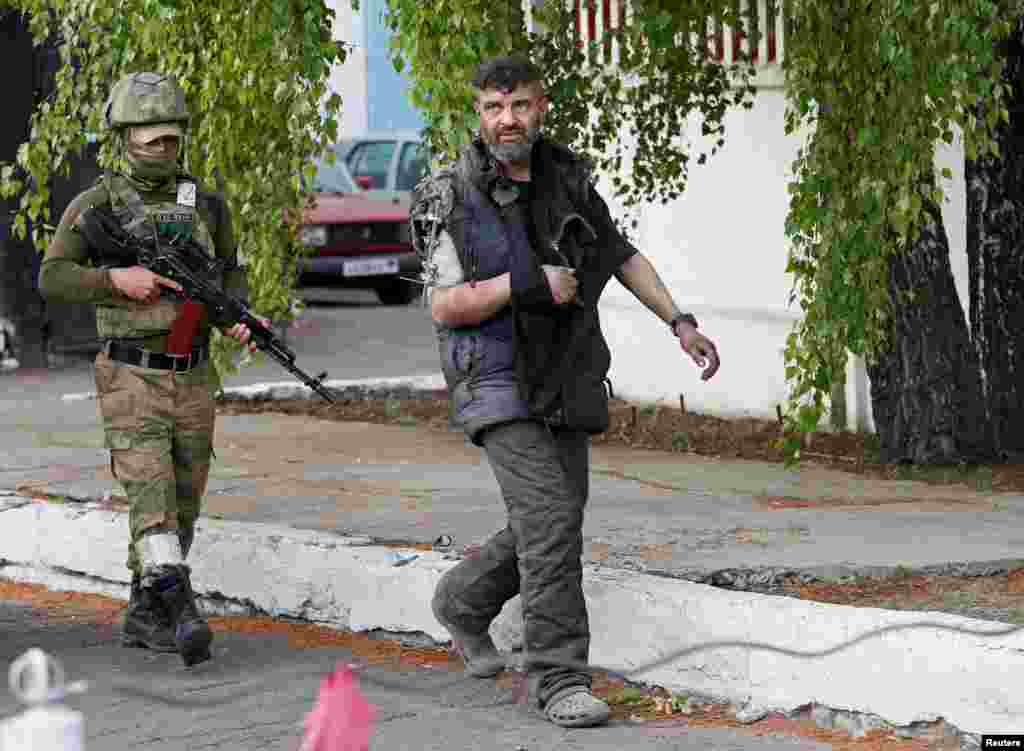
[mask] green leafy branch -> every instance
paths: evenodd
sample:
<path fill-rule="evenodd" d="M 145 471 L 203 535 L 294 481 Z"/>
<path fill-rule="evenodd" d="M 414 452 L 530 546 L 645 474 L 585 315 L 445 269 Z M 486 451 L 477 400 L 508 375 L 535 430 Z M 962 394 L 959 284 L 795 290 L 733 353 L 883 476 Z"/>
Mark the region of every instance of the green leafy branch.
<path fill-rule="evenodd" d="M 574 9 L 561 2 L 546 2 L 534 8 L 533 31 L 527 30 L 520 2 L 481 2 L 450 0 L 389 0 L 389 22 L 394 33 L 391 50 L 398 69 L 407 71 L 412 79 L 411 98 L 427 120 L 426 134 L 435 153 L 450 160 L 475 129 L 470 81 L 476 65 L 488 56 L 519 51 L 528 54 L 543 70 L 552 107 L 545 128 L 553 137 L 589 157 L 597 169 L 611 176 L 613 189 L 626 208 L 651 200 L 671 201 L 685 190 L 691 146 L 679 138 L 687 119 L 696 112 L 701 117 L 703 134 L 714 139 L 713 153 L 724 144 L 724 116 L 731 107 L 751 106 L 750 65 L 726 66 L 709 59 L 707 52 L 707 22 L 710 17 L 740 29 L 747 21 L 728 0 L 708 0 L 683 4 L 669 0 L 637 0 L 625 24 L 608 30 L 605 36 L 583 44 L 576 33 Z M 618 60 L 611 58 L 612 43 L 618 48 Z"/>
<path fill-rule="evenodd" d="M 955 131 L 961 131 L 967 158 L 998 153 L 993 131 L 998 118 L 1006 118 L 996 43 L 1009 32 L 1008 14 L 991 0 L 949 0 L 927 3 L 898 0 L 848 0 L 839 4 L 817 0 L 791 1 L 785 64 L 788 102 L 786 132 L 806 135 L 794 164 L 786 231 L 790 246 L 787 270 L 795 279 L 790 301 L 799 305 L 804 315 L 787 340 L 785 357 L 790 396 L 786 417 L 788 459 L 800 459 L 799 434 L 813 431 L 828 408 L 830 387 L 844 381 L 847 351 L 872 359 L 887 340 L 892 302 L 889 297 L 888 259 L 915 241 L 927 201 L 940 205 L 945 191 L 933 168 L 936 143 L 953 143 Z M 986 119 L 976 117 L 979 103 L 985 102 Z"/>
<path fill-rule="evenodd" d="M 119 0 L 110 3 L 91 0 L 0 0 L 0 4 L 26 15 L 36 43 L 57 42 L 62 65 L 55 75 L 53 95 L 37 107 L 32 119 L 30 139 L 19 148 L 16 163 L 0 165 L 0 194 L 20 198 L 13 230 L 23 238 L 30 229 L 35 247 L 45 251 L 54 223 L 49 213 L 50 180 L 68 171 L 67 155 L 80 152 L 89 138 L 99 139 L 101 165 L 116 168 L 119 156 L 114 136 L 102 122 L 103 107 L 112 83 L 128 72 L 150 69 L 173 75 L 184 89 L 192 115 L 186 147 L 185 166 L 207 186 L 223 189 L 231 208 L 241 256 L 248 270 L 251 303 L 264 315 L 277 319 L 291 316 L 296 259 L 300 252 L 295 219 L 308 200 L 302 175 L 311 171 L 311 158 L 336 139 L 340 98 L 326 88 L 331 66 L 343 60 L 344 50 L 332 37 L 334 11 L 322 0 Z M 231 371 L 232 347 L 225 337 L 215 343 L 218 371 Z"/>

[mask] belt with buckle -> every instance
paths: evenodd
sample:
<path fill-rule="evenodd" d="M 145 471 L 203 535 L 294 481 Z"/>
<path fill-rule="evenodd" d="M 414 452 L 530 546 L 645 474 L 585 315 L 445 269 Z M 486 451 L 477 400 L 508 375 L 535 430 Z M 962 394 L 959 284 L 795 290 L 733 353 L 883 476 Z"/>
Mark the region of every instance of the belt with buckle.
<path fill-rule="evenodd" d="M 184 372 L 200 365 L 207 357 L 207 352 L 205 347 L 196 348 L 185 354 L 175 354 L 156 352 L 132 345 L 125 344 L 115 340 L 107 340 L 104 346 L 104 352 L 111 359 L 126 364 L 148 368 Z"/>

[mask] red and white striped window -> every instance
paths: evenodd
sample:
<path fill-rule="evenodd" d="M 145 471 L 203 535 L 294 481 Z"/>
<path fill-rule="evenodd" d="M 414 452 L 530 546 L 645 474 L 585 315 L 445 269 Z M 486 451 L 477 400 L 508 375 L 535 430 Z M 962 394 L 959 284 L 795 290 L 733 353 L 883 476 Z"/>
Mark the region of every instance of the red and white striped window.
<path fill-rule="evenodd" d="M 719 62 L 731 64 L 738 62 L 746 55 L 757 66 L 776 65 L 781 62 L 783 34 L 782 16 L 779 10 L 782 0 L 736 0 L 738 10 L 749 19 L 748 26 L 754 33 L 749 33 L 725 26 L 719 21 L 709 19 L 704 40 L 708 57 Z M 629 19 L 630 11 L 628 0 L 566 0 L 574 10 L 576 39 L 581 43 L 605 39 L 605 58 L 613 62 L 618 59 L 613 37 L 606 37 L 606 33 L 621 28 Z"/>

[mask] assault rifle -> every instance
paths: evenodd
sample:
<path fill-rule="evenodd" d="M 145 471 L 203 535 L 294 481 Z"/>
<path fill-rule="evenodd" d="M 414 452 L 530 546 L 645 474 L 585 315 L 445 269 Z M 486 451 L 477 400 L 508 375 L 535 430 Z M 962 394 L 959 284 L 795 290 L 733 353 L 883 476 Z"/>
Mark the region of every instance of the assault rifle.
<path fill-rule="evenodd" d="M 246 325 L 257 348 L 266 353 L 299 380 L 328 402 L 335 402 L 334 398 L 323 382 L 326 372 L 314 378 L 294 364 L 296 356 L 278 336 L 251 313 L 245 304 L 225 292 L 213 280 L 218 279 L 224 270 L 224 260 L 211 258 L 195 240 L 176 236 L 164 245 L 154 237 L 140 240 L 125 230 L 109 208 L 92 206 L 80 214 L 78 227 L 102 263 L 138 264 L 181 285 L 183 291 L 177 294 L 205 305 L 215 326 L 229 327 L 239 323 Z"/>

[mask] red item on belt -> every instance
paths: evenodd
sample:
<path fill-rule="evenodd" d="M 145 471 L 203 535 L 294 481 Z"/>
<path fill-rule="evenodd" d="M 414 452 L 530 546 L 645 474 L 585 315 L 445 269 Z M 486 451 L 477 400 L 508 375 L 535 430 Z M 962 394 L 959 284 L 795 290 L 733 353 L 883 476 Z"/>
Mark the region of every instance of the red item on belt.
<path fill-rule="evenodd" d="M 178 315 L 172 323 L 167 342 L 166 353 L 183 355 L 190 353 L 193 348 L 193 340 L 197 332 L 205 310 L 204 304 L 191 300 L 186 300 L 182 305 Z"/>

